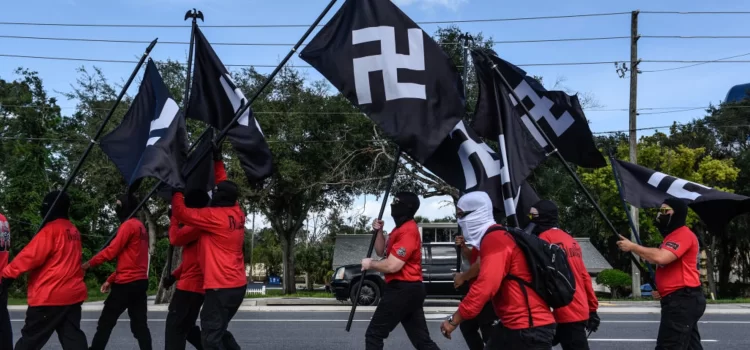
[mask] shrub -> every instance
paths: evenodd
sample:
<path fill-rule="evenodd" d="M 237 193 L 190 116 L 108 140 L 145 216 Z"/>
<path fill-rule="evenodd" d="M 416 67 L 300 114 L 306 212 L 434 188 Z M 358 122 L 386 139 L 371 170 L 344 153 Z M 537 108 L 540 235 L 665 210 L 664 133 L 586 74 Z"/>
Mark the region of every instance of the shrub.
<path fill-rule="evenodd" d="M 624 272 L 620 270 L 614 269 L 607 269 L 602 271 L 597 275 L 596 282 L 609 288 L 612 292 L 612 297 L 617 299 L 618 295 L 618 291 L 625 287 L 629 287 L 632 281 L 631 276 Z"/>

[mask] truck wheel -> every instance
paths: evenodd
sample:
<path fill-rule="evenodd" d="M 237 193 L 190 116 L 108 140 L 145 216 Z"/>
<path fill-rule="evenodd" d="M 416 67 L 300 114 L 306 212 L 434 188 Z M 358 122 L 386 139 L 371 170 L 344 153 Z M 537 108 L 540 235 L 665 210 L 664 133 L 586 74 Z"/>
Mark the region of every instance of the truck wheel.
<path fill-rule="evenodd" d="M 361 294 L 358 305 L 365 306 L 373 306 L 378 304 L 380 297 L 380 289 L 375 282 L 369 280 L 365 280 L 363 285 Z M 350 300 L 354 300 L 356 297 L 357 290 L 359 287 L 359 281 L 351 288 L 351 292 Z"/>

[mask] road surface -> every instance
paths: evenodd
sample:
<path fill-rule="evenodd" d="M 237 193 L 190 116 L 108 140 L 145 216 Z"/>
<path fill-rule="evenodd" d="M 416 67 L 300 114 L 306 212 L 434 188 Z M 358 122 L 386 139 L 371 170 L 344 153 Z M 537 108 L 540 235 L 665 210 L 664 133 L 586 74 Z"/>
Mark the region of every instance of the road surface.
<path fill-rule="evenodd" d="M 348 312 L 248 312 L 240 311 L 229 326 L 239 344 L 245 349 L 364 349 L 364 334 L 372 312 L 358 312 L 350 333 L 345 331 Z M 601 314 L 602 323 L 598 332 L 592 334 L 590 338 L 591 349 L 654 349 L 659 319 L 657 314 Z M 704 349 L 750 349 L 750 315 L 704 315 L 700 325 Z M 448 314 L 427 314 L 430 333 L 441 349 L 467 349 L 459 331 L 454 332 L 452 341 L 445 339 L 439 332 L 439 323 Z M 126 312 L 112 333 L 108 348 L 128 350 L 138 348 L 130 332 Z M 149 322 L 155 349 L 163 349 L 166 312 L 149 311 Z M 410 343 L 400 325 L 385 342 L 385 349 L 411 349 Z M 95 333 L 99 312 L 83 312 L 82 327 L 90 341 Z M 19 338 L 25 313 L 21 311 L 11 311 L 14 340 Z M 55 334 L 44 349 L 61 349 Z"/>

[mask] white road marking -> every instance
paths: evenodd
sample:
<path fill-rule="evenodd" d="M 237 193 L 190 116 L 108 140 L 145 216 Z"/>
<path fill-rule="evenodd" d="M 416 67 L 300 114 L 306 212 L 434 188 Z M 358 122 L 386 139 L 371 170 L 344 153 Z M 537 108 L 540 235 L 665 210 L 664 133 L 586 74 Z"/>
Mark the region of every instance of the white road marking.
<path fill-rule="evenodd" d="M 656 339 L 609 339 L 589 338 L 588 341 L 609 342 L 656 342 Z M 708 342 L 713 343 L 718 342 L 718 340 L 708 339 L 702 339 L 701 342 Z"/>

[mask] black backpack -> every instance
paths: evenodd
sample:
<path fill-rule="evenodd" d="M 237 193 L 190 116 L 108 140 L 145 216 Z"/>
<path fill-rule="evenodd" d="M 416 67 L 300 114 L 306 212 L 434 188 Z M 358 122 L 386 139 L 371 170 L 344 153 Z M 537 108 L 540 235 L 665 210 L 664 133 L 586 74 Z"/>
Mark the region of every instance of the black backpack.
<path fill-rule="evenodd" d="M 533 327 L 533 322 L 526 287 L 530 287 L 552 308 L 560 308 L 568 305 L 572 302 L 576 289 L 575 280 L 570 268 L 565 251 L 561 247 L 547 242 L 535 235 L 516 228 L 497 225 L 490 228 L 485 237 L 495 231 L 502 230 L 507 231 L 514 239 L 517 245 L 525 256 L 532 278 L 531 283 L 513 275 L 507 275 L 506 279 L 518 282 L 525 297 L 529 315 L 530 326 Z"/>

